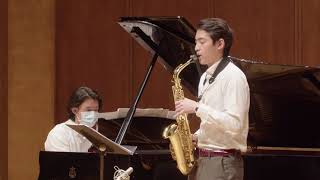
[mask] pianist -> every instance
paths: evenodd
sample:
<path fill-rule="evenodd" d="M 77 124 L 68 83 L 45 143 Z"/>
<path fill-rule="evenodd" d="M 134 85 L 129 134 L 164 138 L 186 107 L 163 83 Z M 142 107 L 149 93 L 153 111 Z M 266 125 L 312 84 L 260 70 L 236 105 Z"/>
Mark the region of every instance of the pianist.
<path fill-rule="evenodd" d="M 189 177 L 189 179 L 204 180 L 242 180 L 244 172 L 243 165 L 243 160 L 241 156 L 241 151 L 245 153 L 247 146 L 246 142 L 248 133 L 249 92 L 249 88 L 246 77 L 240 69 L 230 61 L 228 57 L 229 51 L 232 45 L 233 38 L 232 31 L 228 25 L 224 20 L 217 18 L 208 18 L 200 21 L 196 34 L 195 39 L 196 44 L 195 48 L 200 64 L 209 66 L 206 72 L 201 76 L 199 84 L 199 101 L 197 102 L 186 98 L 176 102 L 176 110 L 177 114 L 186 113 L 195 113 L 201 120 L 200 127 L 193 137 L 197 143 L 197 149 L 195 152 L 196 158 L 198 155 L 197 166 Z"/>
<path fill-rule="evenodd" d="M 98 119 L 97 112 L 101 109 L 102 101 L 100 97 L 97 92 L 87 87 L 81 87 L 74 91 L 69 100 L 68 107 L 68 113 L 69 119 L 65 122 L 56 125 L 49 133 L 46 140 L 45 145 L 45 150 L 48 151 L 76 152 L 88 152 L 88 150 L 92 145 L 90 141 L 83 136 L 66 125 L 69 124 L 84 124 L 90 127 L 95 127 Z"/>

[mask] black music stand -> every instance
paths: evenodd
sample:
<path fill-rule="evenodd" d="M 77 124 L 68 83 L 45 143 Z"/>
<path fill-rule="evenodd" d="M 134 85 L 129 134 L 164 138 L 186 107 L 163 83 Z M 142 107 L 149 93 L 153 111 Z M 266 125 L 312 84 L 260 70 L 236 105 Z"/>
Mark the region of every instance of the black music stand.
<path fill-rule="evenodd" d="M 112 153 L 112 154 L 133 155 L 137 147 L 135 146 L 123 146 L 119 144 L 116 143 L 103 135 L 94 129 L 89 127 L 88 126 L 79 124 L 80 125 L 67 125 L 71 128 L 88 139 L 97 149 L 99 151 L 100 161 L 100 180 L 104 180 L 104 158 L 105 154 Z"/>

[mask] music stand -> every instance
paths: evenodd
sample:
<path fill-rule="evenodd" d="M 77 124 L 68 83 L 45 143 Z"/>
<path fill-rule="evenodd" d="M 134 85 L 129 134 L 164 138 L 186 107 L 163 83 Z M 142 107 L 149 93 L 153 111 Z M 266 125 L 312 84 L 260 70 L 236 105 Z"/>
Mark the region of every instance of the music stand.
<path fill-rule="evenodd" d="M 100 162 L 100 180 L 104 180 L 104 155 L 107 153 L 117 154 L 128 155 L 133 155 L 137 147 L 138 146 L 123 146 L 119 144 L 116 143 L 103 135 L 94 129 L 89 127 L 88 126 L 79 124 L 80 125 L 69 125 L 68 123 L 67 127 L 68 126 L 79 133 L 85 137 L 96 147 L 99 152 Z"/>

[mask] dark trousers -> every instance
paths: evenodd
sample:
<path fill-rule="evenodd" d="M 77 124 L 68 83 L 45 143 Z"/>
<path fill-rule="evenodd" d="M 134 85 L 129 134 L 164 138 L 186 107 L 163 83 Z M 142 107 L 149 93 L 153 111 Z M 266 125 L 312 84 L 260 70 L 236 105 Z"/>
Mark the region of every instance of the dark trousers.
<path fill-rule="evenodd" d="M 209 157 L 199 157 L 197 161 L 197 163 L 195 167 L 192 171 L 188 178 L 190 180 L 243 180 L 244 173 L 244 169 L 243 160 L 240 154 L 238 155 L 221 156 Z"/>

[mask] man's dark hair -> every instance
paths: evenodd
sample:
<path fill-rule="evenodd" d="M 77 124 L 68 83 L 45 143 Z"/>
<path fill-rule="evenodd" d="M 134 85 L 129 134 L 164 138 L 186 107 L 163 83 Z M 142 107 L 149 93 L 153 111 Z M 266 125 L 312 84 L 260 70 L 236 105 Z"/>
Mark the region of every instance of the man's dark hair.
<path fill-rule="evenodd" d="M 100 97 L 97 92 L 87 87 L 80 87 L 74 91 L 70 97 L 67 108 L 68 108 L 68 115 L 71 120 L 75 121 L 75 115 L 72 111 L 72 108 L 76 107 L 78 108 L 85 100 L 90 99 L 97 100 L 99 105 L 99 112 L 102 106 L 102 101 Z"/>
<path fill-rule="evenodd" d="M 232 30 L 229 26 L 225 20 L 218 18 L 208 18 L 200 21 L 200 22 L 198 25 L 198 29 L 204 30 L 210 34 L 210 36 L 214 43 L 221 38 L 224 39 L 225 43 L 224 51 L 223 53 L 223 57 L 227 57 L 231 48 L 233 41 L 233 34 Z"/>

